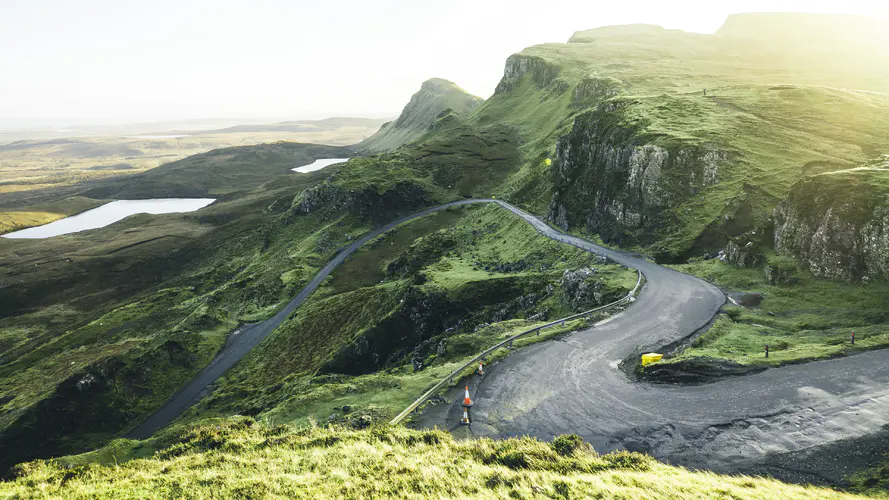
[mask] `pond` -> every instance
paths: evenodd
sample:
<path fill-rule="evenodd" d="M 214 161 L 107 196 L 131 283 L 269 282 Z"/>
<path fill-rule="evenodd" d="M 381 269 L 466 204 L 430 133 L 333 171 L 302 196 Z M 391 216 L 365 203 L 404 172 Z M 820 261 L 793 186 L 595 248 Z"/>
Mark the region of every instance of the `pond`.
<path fill-rule="evenodd" d="M 331 159 L 317 159 L 312 163 L 308 165 L 303 166 L 294 168 L 292 170 L 297 172 L 304 173 L 315 171 L 331 165 L 348 162 L 349 158 L 333 158 Z"/>
<path fill-rule="evenodd" d="M 1 235 L 5 238 L 40 239 L 104 227 L 132 215 L 141 213 L 158 214 L 191 212 L 206 207 L 216 199 L 202 198 L 169 198 L 165 199 L 127 200 L 114 201 L 93 209 L 43 225 Z"/>

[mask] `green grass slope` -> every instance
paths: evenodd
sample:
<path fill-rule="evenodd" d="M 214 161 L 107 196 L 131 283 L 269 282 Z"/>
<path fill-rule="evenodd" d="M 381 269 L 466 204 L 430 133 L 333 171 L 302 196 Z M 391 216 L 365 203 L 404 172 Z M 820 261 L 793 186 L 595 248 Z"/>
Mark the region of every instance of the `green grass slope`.
<path fill-rule="evenodd" d="M 383 428 L 358 431 L 342 428 L 309 428 L 297 431 L 286 426 L 268 427 L 242 417 L 172 432 L 145 442 L 119 441 L 86 457 L 63 457 L 57 461 L 28 463 L 19 467 L 15 480 L 0 483 L 0 496 L 25 497 L 106 498 L 181 497 L 208 498 L 246 497 L 261 498 L 721 498 L 730 499 L 795 498 L 806 499 L 859 498 L 829 489 L 788 485 L 773 480 L 698 472 L 663 465 L 646 456 L 632 453 L 597 454 L 576 436 L 560 436 L 548 444 L 531 438 L 456 441 L 446 432 Z"/>
<path fill-rule="evenodd" d="M 455 116 L 466 114 L 478 106 L 484 99 L 471 95 L 451 81 L 438 78 L 433 78 L 423 83 L 419 91 L 413 95 L 398 118 L 392 122 L 385 123 L 376 134 L 364 140 L 355 146 L 357 150 L 370 153 L 395 150 L 399 147 L 412 141 L 421 135 L 438 119 L 444 114 Z"/>
<path fill-rule="evenodd" d="M 663 362 L 684 364 L 708 357 L 731 360 L 752 369 L 853 354 L 864 350 L 889 346 L 889 314 L 886 300 L 889 284 L 882 282 L 863 284 L 819 280 L 806 271 L 796 269 L 791 283 L 770 284 L 763 269 L 736 269 L 716 259 L 677 266 L 679 270 L 707 279 L 732 293 L 760 293 L 763 299 L 755 306 L 727 305 L 712 327 L 678 355 Z M 770 346 L 770 358 L 764 358 L 764 344 Z M 850 335 L 854 330 L 856 341 L 854 347 L 850 342 Z M 771 265 L 784 258 L 770 256 Z"/>
<path fill-rule="evenodd" d="M 729 237 L 748 231 L 765 220 L 793 183 L 809 173 L 850 167 L 889 148 L 889 96 L 889 62 L 878 32 L 873 38 L 845 36 L 851 30 L 874 32 L 864 20 L 842 16 L 768 15 L 731 18 L 717 35 L 701 35 L 649 26 L 619 26 L 579 32 L 568 43 L 536 45 L 510 57 L 495 94 L 467 116 L 442 116 L 411 148 L 380 161 L 404 161 L 420 176 L 465 195 L 497 194 L 537 212 L 545 212 L 562 226 L 603 234 L 607 241 L 650 247 L 663 258 L 678 260 L 720 249 Z M 649 174 L 661 195 L 653 198 L 633 179 L 630 155 L 646 145 L 663 149 L 670 158 Z M 686 176 L 693 159 L 711 153 L 708 176 Z M 598 227 L 597 222 L 615 218 L 614 227 Z M 583 158 L 581 151 L 603 151 Z"/>
<path fill-rule="evenodd" d="M 362 176 L 363 159 L 310 174 L 274 175 L 283 162 L 266 163 L 260 150 L 250 147 L 187 159 L 179 165 L 189 178 L 216 171 L 224 181 L 205 175 L 214 186 L 225 187 L 226 172 L 254 169 L 255 180 L 267 171 L 268 180 L 254 188 L 234 191 L 197 213 L 132 217 L 103 229 L 46 240 L 0 240 L 0 406 L 0 444 L 4 449 L 0 467 L 29 458 L 84 451 L 126 431 L 155 409 L 213 358 L 237 325 L 265 320 L 291 298 L 336 252 L 375 225 L 455 197 L 444 189 L 409 174 L 402 163 Z M 241 389 L 223 383 L 217 411 L 257 413 L 296 395 L 320 372 L 367 378 L 346 382 L 333 377 L 330 387 L 313 395 L 318 404 L 338 398 L 336 388 L 352 383 L 368 388 L 351 405 L 391 414 L 448 365 L 537 320 L 526 320 L 535 313 L 557 315 L 625 293 L 633 284 L 632 272 L 596 263 L 599 272 L 589 280 L 598 297 L 567 302 L 559 293 L 560 272 L 594 263 L 591 256 L 544 239 L 523 222 L 493 206 L 457 209 L 406 226 L 361 251 L 303 308 L 246 365 L 257 370 L 233 373 L 232 383 L 249 374 Z M 371 401 L 374 371 L 408 366 L 403 382 L 380 401 Z M 280 411 L 294 420 L 325 416 L 317 405 L 312 411 Z M 316 154 L 314 146 L 294 147 L 288 157 Z M 471 330 L 485 322 L 498 324 L 473 339 Z M 435 368 L 435 373 L 410 374 L 414 363 Z M 364 341 L 381 360 L 352 349 Z M 439 355 L 436 347 L 452 336 L 452 347 Z M 418 317 L 426 317 L 425 328 L 414 328 Z M 395 343 L 386 336 L 389 331 L 400 332 Z"/>
<path fill-rule="evenodd" d="M 342 205 L 306 213 L 306 194 L 341 167 L 333 166 L 320 173 L 276 175 L 286 167 L 284 159 L 311 158 L 318 148 L 274 144 L 273 148 L 293 151 L 274 156 L 282 161 L 267 163 L 262 149 L 251 147 L 184 160 L 185 177 L 211 182 L 203 185 L 232 189 L 229 173 L 255 169 L 250 178 L 263 183 L 229 193 L 213 205 L 196 213 L 131 217 L 103 229 L 43 240 L 0 240 L 0 444 L 0 469 L 30 457 L 81 451 L 129 429 L 160 404 L 211 360 L 236 325 L 266 319 L 289 300 L 338 250 L 380 220 L 387 221 L 444 200 L 406 180 L 383 186 L 361 186 L 351 190 Z"/>

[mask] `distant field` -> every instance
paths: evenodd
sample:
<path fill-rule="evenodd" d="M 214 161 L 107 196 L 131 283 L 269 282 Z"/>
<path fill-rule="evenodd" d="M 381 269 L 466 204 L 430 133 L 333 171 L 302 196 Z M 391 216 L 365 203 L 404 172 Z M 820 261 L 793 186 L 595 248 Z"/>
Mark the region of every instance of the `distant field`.
<path fill-rule="evenodd" d="M 35 206 L 25 210 L 0 212 L 0 234 L 2 234 L 20 229 L 49 223 L 67 216 L 95 208 L 103 204 L 104 201 L 75 196 L 52 204 Z"/>
<path fill-rule="evenodd" d="M 378 130 L 383 120 L 356 118 L 335 118 L 317 121 L 290 122 L 262 125 L 245 125 L 216 130 L 150 133 L 53 139 L 21 140 L 0 145 L 0 194 L 75 184 L 79 182 L 142 172 L 173 161 L 218 148 L 284 141 L 343 146 L 358 143 Z"/>

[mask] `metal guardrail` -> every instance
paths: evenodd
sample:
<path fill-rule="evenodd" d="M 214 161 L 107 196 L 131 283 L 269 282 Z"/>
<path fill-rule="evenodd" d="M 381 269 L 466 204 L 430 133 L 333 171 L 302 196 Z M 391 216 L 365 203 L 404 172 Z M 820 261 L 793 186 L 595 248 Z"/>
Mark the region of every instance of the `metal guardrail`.
<path fill-rule="evenodd" d="M 462 365 L 428 390 L 402 412 L 390 421 L 390 425 L 397 425 L 411 413 L 443 387 L 465 370 L 498 349 L 508 345 L 511 346 L 515 340 L 533 333 L 538 333 L 542 330 L 562 323 L 590 315 L 626 302 L 631 302 L 640 288 L 643 274 L 637 269 L 638 276 L 636 286 L 624 297 L 611 303 L 583 312 L 553 321 L 545 324 L 519 333 L 506 339 L 487 349 Z"/>

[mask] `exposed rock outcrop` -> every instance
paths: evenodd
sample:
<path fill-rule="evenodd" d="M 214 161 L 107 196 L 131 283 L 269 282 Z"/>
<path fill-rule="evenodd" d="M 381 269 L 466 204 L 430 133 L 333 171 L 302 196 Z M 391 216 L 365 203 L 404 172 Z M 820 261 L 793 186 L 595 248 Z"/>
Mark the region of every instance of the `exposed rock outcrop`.
<path fill-rule="evenodd" d="M 648 244 L 659 239 L 659 229 L 666 224 L 665 212 L 693 196 L 700 190 L 718 182 L 720 166 L 728 159 L 728 153 L 710 145 L 685 144 L 677 141 L 658 143 L 658 138 L 648 136 L 621 120 L 622 102 L 606 101 L 594 110 L 576 117 L 572 131 L 558 140 L 553 170 L 555 187 L 547 218 L 563 229 L 579 227 L 601 235 L 605 241 L 626 244 Z"/>
<path fill-rule="evenodd" d="M 736 267 L 747 268 L 756 268 L 765 264 L 765 255 L 758 243 L 758 239 L 755 233 L 751 234 L 746 234 L 729 240 L 720 258 L 725 262 Z"/>
<path fill-rule="evenodd" d="M 464 115 L 480 105 L 484 100 L 467 92 L 452 82 L 436 77 L 423 83 L 419 91 L 413 95 L 396 121 L 385 123 L 377 133 L 355 146 L 357 150 L 370 153 L 393 150 L 418 138 L 425 132 L 440 118 L 446 118 L 451 115 Z"/>
<path fill-rule="evenodd" d="M 585 310 L 607 302 L 604 298 L 605 291 L 602 281 L 597 278 L 597 270 L 590 268 L 583 268 L 575 270 L 565 270 L 560 281 L 561 291 L 566 302 L 575 310 Z"/>
<path fill-rule="evenodd" d="M 293 199 L 291 211 L 296 214 L 321 213 L 326 217 L 337 216 L 348 210 L 377 224 L 388 222 L 400 215 L 417 209 L 430 203 L 434 198 L 420 185 L 410 181 L 401 181 L 384 190 L 378 190 L 377 186 L 372 184 L 360 190 L 346 189 L 337 184 L 334 177 L 323 183 L 302 191 Z"/>
<path fill-rule="evenodd" d="M 532 80 L 538 88 L 544 88 L 556 79 L 560 71 L 560 67 L 553 63 L 551 63 L 540 57 L 523 54 L 513 54 L 507 58 L 503 76 L 495 90 L 495 95 L 513 90 L 520 82 L 525 75 L 531 75 Z"/>
<path fill-rule="evenodd" d="M 579 106 L 588 106 L 595 105 L 605 100 L 618 95 L 622 92 L 624 85 L 620 80 L 609 77 L 603 77 L 596 75 L 588 75 L 582 79 L 575 88 L 573 93 L 572 104 Z"/>
<path fill-rule="evenodd" d="M 780 253 L 795 256 L 806 267 L 819 277 L 852 281 L 889 277 L 889 168 L 869 167 L 816 175 L 798 182 L 793 188 L 788 199 L 775 209 L 775 249 Z"/>
<path fill-rule="evenodd" d="M 323 208 L 336 210 L 342 208 L 348 204 L 351 198 L 348 191 L 335 184 L 329 182 L 325 182 L 301 191 L 293 200 L 293 209 L 300 213 L 310 213 Z"/>

